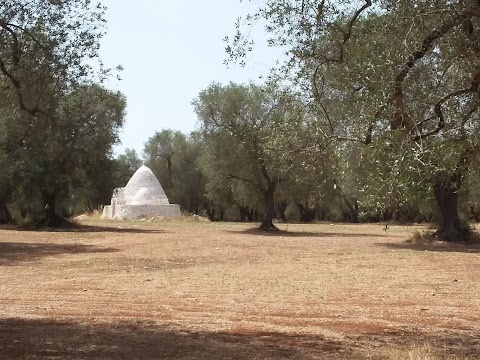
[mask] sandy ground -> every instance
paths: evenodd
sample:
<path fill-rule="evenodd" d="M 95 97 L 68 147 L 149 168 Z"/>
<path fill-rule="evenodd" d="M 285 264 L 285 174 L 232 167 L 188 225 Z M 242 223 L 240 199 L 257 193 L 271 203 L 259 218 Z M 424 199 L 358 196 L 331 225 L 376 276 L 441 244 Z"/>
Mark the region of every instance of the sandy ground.
<path fill-rule="evenodd" d="M 286 233 L 265 235 L 247 230 L 251 225 L 183 221 L 148 224 L 86 222 L 86 227 L 74 231 L 52 232 L 19 231 L 15 229 L 0 229 L 0 359 L 365 359 L 412 358 L 410 349 L 427 344 L 437 358 L 480 359 L 480 247 L 473 245 L 411 245 L 405 241 L 413 231 L 422 230 L 420 226 L 392 226 L 385 232 L 382 225 L 279 225 Z"/>

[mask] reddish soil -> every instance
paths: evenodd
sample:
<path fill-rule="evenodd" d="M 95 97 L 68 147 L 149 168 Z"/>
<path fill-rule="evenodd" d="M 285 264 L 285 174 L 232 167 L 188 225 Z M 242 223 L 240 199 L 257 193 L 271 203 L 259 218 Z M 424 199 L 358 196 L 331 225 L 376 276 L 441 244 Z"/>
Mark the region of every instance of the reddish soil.
<path fill-rule="evenodd" d="M 288 225 L 288 231 L 270 235 L 248 231 L 249 225 L 183 221 L 148 224 L 90 222 L 87 226 L 71 231 L 46 232 L 22 231 L 13 228 L 0 230 L 0 359 L 371 359 L 406 358 L 411 348 L 427 342 L 437 359 L 480 359 L 480 246 L 443 244 L 413 245 L 405 241 L 411 233 L 421 227 L 391 226 L 385 233 L 381 225 Z"/>

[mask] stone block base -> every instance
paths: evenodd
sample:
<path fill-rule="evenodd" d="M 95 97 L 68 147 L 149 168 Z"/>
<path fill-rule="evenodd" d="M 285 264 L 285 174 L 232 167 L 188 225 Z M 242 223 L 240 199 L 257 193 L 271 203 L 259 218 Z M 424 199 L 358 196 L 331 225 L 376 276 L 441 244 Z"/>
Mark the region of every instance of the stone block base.
<path fill-rule="evenodd" d="M 112 213 L 112 208 L 110 204 L 104 207 L 102 215 L 102 218 L 109 219 L 128 219 L 149 218 L 158 216 L 172 218 L 181 218 L 182 215 L 180 210 L 180 206 L 175 204 L 170 204 L 166 205 L 116 205 L 114 213 Z"/>

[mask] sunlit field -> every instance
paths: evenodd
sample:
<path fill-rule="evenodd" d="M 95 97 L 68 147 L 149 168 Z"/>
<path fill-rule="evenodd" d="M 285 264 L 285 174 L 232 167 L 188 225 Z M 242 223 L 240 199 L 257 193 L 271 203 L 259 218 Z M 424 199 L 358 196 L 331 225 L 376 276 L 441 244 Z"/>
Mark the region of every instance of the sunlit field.
<path fill-rule="evenodd" d="M 480 358 L 480 249 L 479 245 L 417 244 L 405 241 L 415 232 L 426 230 L 424 226 L 402 226 L 322 224 L 304 225 L 278 224 L 281 232 L 270 235 L 251 230 L 252 224 L 212 223 L 204 221 L 116 222 L 88 220 L 75 230 L 50 232 L 22 231 L 12 227 L 0 231 L 0 359 L 476 359 Z"/>

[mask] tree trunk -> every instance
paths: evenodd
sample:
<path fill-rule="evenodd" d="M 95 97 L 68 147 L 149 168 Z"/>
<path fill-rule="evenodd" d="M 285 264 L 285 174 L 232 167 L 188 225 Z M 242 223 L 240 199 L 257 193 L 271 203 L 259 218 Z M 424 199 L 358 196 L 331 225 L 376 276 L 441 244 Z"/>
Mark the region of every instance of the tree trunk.
<path fill-rule="evenodd" d="M 351 214 L 351 221 L 354 223 L 358 223 L 359 221 L 358 214 L 359 216 L 359 205 L 358 200 L 355 199 L 354 201 L 353 210 Z"/>
<path fill-rule="evenodd" d="M 342 188 L 335 182 L 335 187 L 337 194 L 341 197 L 348 208 L 349 212 L 349 214 L 347 214 L 342 210 L 343 215 L 345 219 L 349 222 L 358 223 L 359 218 L 358 220 L 359 211 L 357 198 L 353 200 L 353 204 L 349 201 L 347 197 L 343 192 Z"/>
<path fill-rule="evenodd" d="M 30 206 L 25 206 L 19 205 L 19 209 L 20 215 L 23 220 L 25 220 L 28 214 L 31 213 L 31 209 Z"/>
<path fill-rule="evenodd" d="M 251 221 L 259 222 L 258 221 L 260 220 L 260 216 L 258 210 L 256 209 L 254 210 L 252 210 L 252 219 Z"/>
<path fill-rule="evenodd" d="M 327 212 L 322 209 L 321 209 L 317 211 L 317 219 L 320 221 L 325 221 L 325 220 L 327 216 Z"/>
<path fill-rule="evenodd" d="M 466 240 L 466 234 L 462 231 L 458 211 L 458 186 L 450 180 L 446 181 L 436 180 L 434 188 L 434 193 L 440 216 L 439 223 L 439 227 L 435 235 L 442 240 L 449 241 L 462 241 Z"/>
<path fill-rule="evenodd" d="M 39 225 L 51 228 L 56 228 L 61 226 L 66 221 L 62 217 L 58 216 L 56 212 L 56 193 L 54 192 L 50 193 L 44 192 L 41 194 L 45 204 L 44 210 L 45 210 L 43 219 L 40 221 Z"/>
<path fill-rule="evenodd" d="M 434 193 L 440 215 L 439 227 L 435 235 L 440 239 L 446 241 L 466 241 L 471 234 L 469 226 L 462 226 L 458 212 L 458 194 L 465 175 L 471 162 L 473 154 L 475 153 L 476 148 L 470 147 L 465 149 L 458 162 L 454 172 L 449 176 L 438 176 L 434 185 Z"/>
<path fill-rule="evenodd" d="M 2 199 L 0 199 L 0 224 L 5 224 L 9 223 L 12 219 L 11 213 L 10 212 L 7 206 L 7 202 Z"/>
<path fill-rule="evenodd" d="M 299 203 L 297 205 L 299 209 L 300 213 L 300 222 L 310 223 L 314 220 L 315 216 L 315 211 L 310 209 L 307 201 L 305 204 L 305 207 L 303 204 Z"/>
<path fill-rule="evenodd" d="M 207 214 L 208 219 L 212 222 L 216 221 L 215 214 L 215 209 L 210 209 L 209 207 L 205 206 L 205 210 Z"/>
<path fill-rule="evenodd" d="M 256 210 L 254 209 L 252 209 L 247 212 L 247 218 L 248 222 L 252 222 L 255 221 L 257 215 L 256 214 Z"/>
<path fill-rule="evenodd" d="M 169 188 L 173 188 L 172 168 L 172 155 L 170 155 L 170 156 L 166 158 L 168 174 L 168 182 L 169 182 L 168 186 Z"/>
<path fill-rule="evenodd" d="M 240 222 L 245 222 L 249 221 L 249 214 L 250 210 L 245 206 L 239 206 Z"/>
<path fill-rule="evenodd" d="M 347 208 L 345 211 L 343 206 L 340 206 L 342 210 L 343 215 L 346 222 L 354 223 L 358 223 L 359 219 L 358 218 L 359 209 L 358 207 L 358 203 L 357 199 L 353 200 L 353 205 L 346 197 L 342 197 L 342 198 Z"/>
<path fill-rule="evenodd" d="M 286 201 L 282 201 L 277 204 L 277 210 L 279 218 L 283 221 L 281 222 L 287 222 L 286 216 L 285 213 L 288 203 Z"/>
<path fill-rule="evenodd" d="M 278 229 L 273 223 L 273 219 L 275 214 L 274 197 L 275 187 L 275 183 L 270 182 L 268 185 L 267 190 L 264 191 L 264 204 L 265 208 L 264 215 L 262 222 L 259 228 L 264 231 L 278 231 Z"/>

